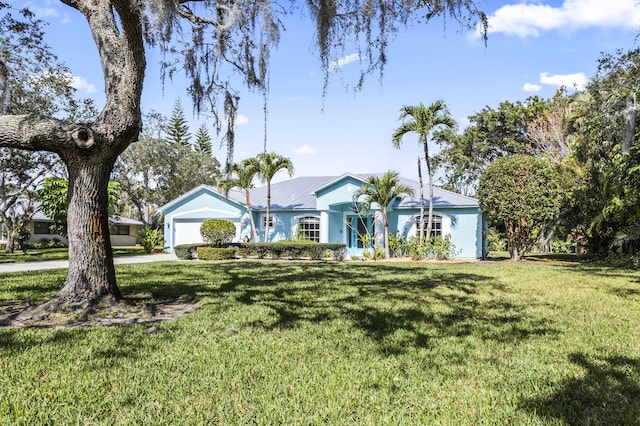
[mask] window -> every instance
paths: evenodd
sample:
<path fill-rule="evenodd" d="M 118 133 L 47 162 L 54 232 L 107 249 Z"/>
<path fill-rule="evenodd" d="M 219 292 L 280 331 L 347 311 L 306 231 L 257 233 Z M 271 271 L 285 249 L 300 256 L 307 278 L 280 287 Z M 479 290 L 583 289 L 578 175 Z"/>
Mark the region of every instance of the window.
<path fill-rule="evenodd" d="M 34 229 L 33 234 L 43 235 L 47 235 L 52 234 L 52 232 L 49 227 L 53 224 L 49 222 L 34 222 Z"/>
<path fill-rule="evenodd" d="M 261 219 L 262 229 L 266 229 L 267 225 L 267 216 L 265 215 L 263 215 Z M 269 228 L 272 229 L 273 229 L 274 225 L 274 217 L 272 216 L 270 216 L 269 221 Z"/>
<path fill-rule="evenodd" d="M 111 235 L 129 235 L 129 225 L 113 225 L 110 230 Z"/>
<path fill-rule="evenodd" d="M 432 217 L 432 224 L 431 233 L 430 237 L 443 236 L 443 230 L 442 223 L 443 225 L 443 220 L 442 216 L 434 215 Z M 416 234 L 420 233 L 420 216 L 415 216 L 416 224 Z M 423 218 L 424 228 L 424 232 L 427 233 L 428 219 L 428 215 L 424 215 Z"/>
<path fill-rule="evenodd" d="M 298 228 L 298 238 L 311 241 L 320 242 L 320 217 L 307 216 L 299 219 Z"/>

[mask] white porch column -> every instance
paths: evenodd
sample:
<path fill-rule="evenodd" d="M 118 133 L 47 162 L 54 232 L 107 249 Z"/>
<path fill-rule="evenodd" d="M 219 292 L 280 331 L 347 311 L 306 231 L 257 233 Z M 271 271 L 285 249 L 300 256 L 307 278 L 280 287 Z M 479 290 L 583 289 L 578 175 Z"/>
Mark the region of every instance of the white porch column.
<path fill-rule="evenodd" d="M 328 243 L 329 241 L 329 215 L 328 211 L 321 211 L 320 214 L 320 231 L 319 229 L 320 237 L 320 243 Z"/>

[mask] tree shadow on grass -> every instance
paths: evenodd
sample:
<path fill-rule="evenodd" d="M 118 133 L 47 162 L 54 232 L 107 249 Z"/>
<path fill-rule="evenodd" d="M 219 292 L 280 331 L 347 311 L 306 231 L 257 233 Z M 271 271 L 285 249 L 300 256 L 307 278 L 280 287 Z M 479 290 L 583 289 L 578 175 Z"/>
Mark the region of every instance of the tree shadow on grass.
<path fill-rule="evenodd" d="M 79 357 L 83 362 L 83 368 L 87 370 L 109 369 L 136 359 L 140 359 L 142 355 L 173 341 L 176 335 L 170 330 L 150 324 L 138 324 L 141 326 L 134 329 L 130 327 L 110 327 L 106 329 L 93 327 L 78 327 L 58 328 L 38 327 L 38 331 L 28 331 L 22 328 L 0 328 L 0 358 L 13 354 L 19 354 L 37 347 L 39 353 L 47 355 L 52 347 L 55 354 L 64 353 L 71 357 Z M 108 338 L 103 338 L 102 333 L 108 334 Z"/>
<path fill-rule="evenodd" d="M 412 347 L 429 347 L 432 340 L 445 337 L 463 337 L 473 335 L 488 340 L 507 342 L 539 336 L 555 335 L 560 333 L 544 318 L 529 318 L 525 312 L 531 305 L 523 306 L 497 298 L 488 300 L 479 296 L 479 292 L 492 291 L 497 294 L 506 294 L 508 290 L 489 276 L 423 266 L 399 266 L 381 263 L 371 266 L 363 266 L 359 264 L 309 264 L 304 267 L 269 266 L 259 265 L 260 277 L 249 281 L 251 265 L 225 265 L 225 273 L 231 278 L 219 288 L 220 295 L 232 294 L 236 302 L 248 305 L 260 305 L 268 307 L 274 312 L 274 318 L 253 325 L 269 329 L 295 328 L 304 323 L 316 323 L 338 319 L 347 319 L 377 343 L 384 354 L 401 353 Z"/>
<path fill-rule="evenodd" d="M 570 356 L 570 361 L 584 369 L 584 376 L 569 378 L 560 383 L 556 392 L 548 396 L 525 401 L 522 405 L 523 408 L 534 413 L 544 420 L 558 422 L 569 425 L 640 425 L 640 360 L 627 357 L 617 356 L 602 358 L 594 358 L 582 353 L 575 353 Z"/>
<path fill-rule="evenodd" d="M 532 317 L 526 312 L 533 302 L 525 301 L 520 304 L 508 300 L 509 289 L 499 283 L 491 276 L 467 271 L 463 269 L 421 264 L 289 262 L 206 262 L 154 264 L 118 267 L 118 278 L 124 295 L 129 298 L 144 295 L 159 305 L 171 300 L 196 301 L 219 314 L 225 309 L 256 305 L 267 307 L 273 313 L 258 320 L 250 326 L 268 329 L 292 329 L 306 324 L 345 319 L 379 345 L 380 351 L 386 354 L 403 352 L 413 347 L 428 347 L 438 338 L 474 336 L 487 340 L 506 342 L 559 333 L 544 318 Z M 4 338 L 5 348 L 13 340 L 9 332 Z M 123 356 L 130 352 L 123 343 Z"/>

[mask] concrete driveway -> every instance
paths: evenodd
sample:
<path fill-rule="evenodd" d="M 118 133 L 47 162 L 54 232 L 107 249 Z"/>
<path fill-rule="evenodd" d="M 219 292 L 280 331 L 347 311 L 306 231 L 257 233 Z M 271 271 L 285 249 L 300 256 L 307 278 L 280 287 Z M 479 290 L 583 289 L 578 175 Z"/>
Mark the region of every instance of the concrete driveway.
<path fill-rule="evenodd" d="M 0 264 L 0 273 L 43 270 L 68 268 L 68 260 L 53 260 L 55 261 L 29 262 L 5 264 Z M 157 254 L 133 256 L 119 257 L 114 258 L 114 265 L 140 263 L 146 263 L 179 260 L 174 254 L 160 253 L 162 254 Z"/>

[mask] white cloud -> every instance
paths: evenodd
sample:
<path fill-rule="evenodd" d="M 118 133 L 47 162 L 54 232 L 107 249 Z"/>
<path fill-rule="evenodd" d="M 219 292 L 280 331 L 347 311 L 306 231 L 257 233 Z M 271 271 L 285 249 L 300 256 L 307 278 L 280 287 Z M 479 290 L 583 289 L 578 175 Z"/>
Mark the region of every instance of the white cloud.
<path fill-rule="evenodd" d="M 71 76 L 70 86 L 78 90 L 83 91 L 87 93 L 94 93 L 98 91 L 95 86 L 82 77 L 78 76 Z"/>
<path fill-rule="evenodd" d="M 557 74 L 553 75 L 547 72 L 541 72 L 540 75 L 540 84 L 550 85 L 558 87 L 565 86 L 566 88 L 580 90 L 584 89 L 589 80 L 585 74 L 581 72 L 577 73 L 569 74 Z"/>
<path fill-rule="evenodd" d="M 303 146 L 294 150 L 294 154 L 301 156 L 308 155 L 312 155 L 316 153 L 316 150 L 311 147 L 307 145 L 303 145 Z"/>
<path fill-rule="evenodd" d="M 355 61 L 359 61 L 361 58 L 359 54 L 351 54 L 344 57 L 338 59 L 334 61 L 329 64 L 329 70 L 333 72 L 334 71 L 336 71 L 341 68 L 350 63 Z"/>
<path fill-rule="evenodd" d="M 237 126 L 246 125 L 249 123 L 249 118 L 246 116 L 241 114 L 237 114 L 235 123 L 236 123 Z"/>
<path fill-rule="evenodd" d="M 523 90 L 527 92 L 539 92 L 542 88 L 542 86 L 537 84 L 529 83 L 525 83 L 523 86 Z"/>
<path fill-rule="evenodd" d="M 52 6 L 52 2 L 46 1 L 46 7 L 39 7 L 33 4 L 33 2 L 27 2 L 26 4 L 35 14 L 38 18 L 47 21 L 56 21 L 62 24 L 66 24 L 70 22 L 69 15 L 65 13 L 61 13 L 58 9 Z"/>
<path fill-rule="evenodd" d="M 503 33 L 520 37 L 537 37 L 542 31 L 560 30 L 569 31 L 592 27 L 615 28 L 625 28 L 637 31 L 640 27 L 640 9 L 637 5 L 637 0 L 565 0 L 560 7 L 556 7 L 539 3 L 530 3 L 524 2 L 517 4 L 505 5 L 489 16 L 489 33 Z M 475 37 L 480 36 L 477 31 Z"/>

